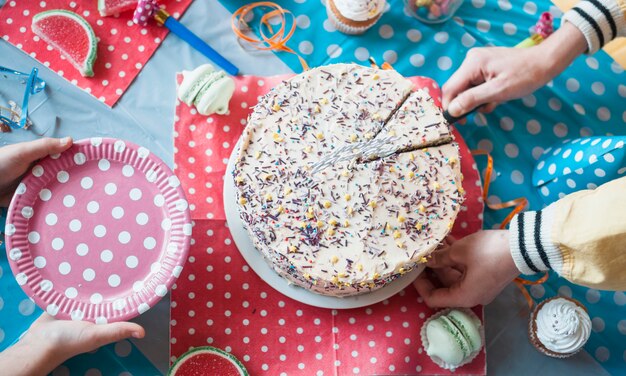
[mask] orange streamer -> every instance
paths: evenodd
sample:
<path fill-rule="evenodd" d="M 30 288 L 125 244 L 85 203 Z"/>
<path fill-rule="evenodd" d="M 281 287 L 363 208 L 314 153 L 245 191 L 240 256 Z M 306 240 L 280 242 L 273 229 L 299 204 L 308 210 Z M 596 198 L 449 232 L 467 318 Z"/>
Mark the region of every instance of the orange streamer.
<path fill-rule="evenodd" d="M 491 177 L 493 173 L 493 159 L 487 151 L 483 150 L 473 150 L 472 154 L 476 156 L 483 155 L 487 157 L 487 166 L 485 170 L 484 179 L 483 199 L 488 208 L 495 210 L 499 210 L 513 207 L 513 209 L 507 216 L 500 225 L 500 229 L 504 229 L 509 223 L 515 215 L 521 212 L 526 208 L 528 201 L 526 198 L 522 197 L 496 204 L 492 204 L 487 201 L 491 181 Z M 527 285 L 536 285 L 544 283 L 549 277 L 548 273 L 545 273 L 540 279 L 533 281 L 518 277 L 513 281 L 522 293 L 528 304 L 530 309 L 534 306 L 534 301 L 524 286 Z"/>
<path fill-rule="evenodd" d="M 276 3 L 265 1 L 260 1 L 243 6 L 233 13 L 231 20 L 231 24 L 233 31 L 240 39 L 249 43 L 256 49 L 264 51 L 281 51 L 293 54 L 297 56 L 305 72 L 309 67 L 305 60 L 295 51 L 286 45 L 293 35 L 296 29 L 295 16 L 288 10 L 283 8 Z M 246 16 L 254 14 L 252 12 L 258 8 L 263 8 L 264 12 L 259 22 L 259 31 L 261 39 L 250 36 L 245 32 L 251 30 L 245 20 Z M 279 18 L 279 28 L 275 33 L 269 21 L 269 20 L 275 17 Z M 290 16 L 292 20 L 291 27 L 287 31 L 287 16 Z M 270 31 L 271 35 L 265 35 L 263 25 Z"/>
<path fill-rule="evenodd" d="M 385 61 L 381 66 L 378 65 L 374 58 L 370 56 L 369 58 L 370 64 L 371 67 L 385 70 L 394 70 L 394 69 L 391 64 Z"/>

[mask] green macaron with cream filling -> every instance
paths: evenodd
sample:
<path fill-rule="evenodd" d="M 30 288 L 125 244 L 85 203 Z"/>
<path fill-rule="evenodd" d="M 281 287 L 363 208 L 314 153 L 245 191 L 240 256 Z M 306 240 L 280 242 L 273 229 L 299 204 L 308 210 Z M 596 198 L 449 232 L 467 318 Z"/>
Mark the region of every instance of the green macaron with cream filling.
<path fill-rule="evenodd" d="M 183 71 L 183 79 L 178 89 L 178 97 L 181 101 L 190 106 L 194 104 L 201 115 L 209 115 L 214 113 L 223 114 L 228 111 L 228 104 L 235 90 L 235 84 L 232 78 L 222 71 L 215 70 L 213 66 L 209 64 L 205 64 L 196 68 L 192 71 Z"/>
<path fill-rule="evenodd" d="M 425 324 L 425 329 L 422 336 L 423 344 L 427 353 L 436 363 L 444 368 L 453 369 L 469 362 L 477 355 L 483 344 L 480 328 L 481 327 L 480 320 L 472 313 L 459 310 L 450 310 L 450 311 L 437 315 L 430 319 Z"/>
<path fill-rule="evenodd" d="M 222 75 L 215 75 L 214 79 L 208 81 L 200 91 L 196 97 L 194 104 L 200 114 L 207 115 L 214 113 L 221 114 L 225 114 L 228 110 L 228 105 L 235 89 L 235 82 L 223 72 L 218 72 Z"/>

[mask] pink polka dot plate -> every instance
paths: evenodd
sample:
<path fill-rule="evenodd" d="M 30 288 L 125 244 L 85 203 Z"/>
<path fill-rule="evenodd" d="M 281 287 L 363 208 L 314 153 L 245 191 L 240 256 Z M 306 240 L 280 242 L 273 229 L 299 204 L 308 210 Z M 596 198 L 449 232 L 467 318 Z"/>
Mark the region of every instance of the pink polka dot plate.
<path fill-rule="evenodd" d="M 241 143 L 241 137 L 230 156 L 224 180 L 224 208 L 229 229 L 234 241 L 242 256 L 259 277 L 280 293 L 290 298 L 305 304 L 321 308 L 340 309 L 348 309 L 368 306 L 382 301 L 391 297 L 405 288 L 423 271 L 425 265 L 420 265 L 412 271 L 383 287 L 372 292 L 360 295 L 343 297 L 337 297 L 321 295 L 292 284 L 277 274 L 268 263 L 263 256 L 255 247 L 240 217 L 237 207 L 236 187 L 233 177 L 236 157 Z"/>
<path fill-rule="evenodd" d="M 27 173 L 18 187 L 9 208 L 6 227 L 6 247 L 10 264 L 19 286 L 47 313 L 61 319 L 83 320 L 101 323 L 128 320 L 146 311 L 163 297 L 180 274 L 188 252 L 192 227 L 187 202 L 179 180 L 164 163 L 147 149 L 125 141 L 105 138 L 93 138 L 76 142 L 67 152 L 43 158 Z"/>

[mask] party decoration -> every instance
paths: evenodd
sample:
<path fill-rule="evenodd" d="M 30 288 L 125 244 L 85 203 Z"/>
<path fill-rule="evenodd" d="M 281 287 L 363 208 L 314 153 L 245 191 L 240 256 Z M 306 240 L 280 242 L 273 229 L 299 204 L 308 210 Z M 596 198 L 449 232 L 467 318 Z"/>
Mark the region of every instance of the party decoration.
<path fill-rule="evenodd" d="M 102 17 L 111 16 L 127 11 L 131 10 L 136 7 L 137 0 L 98 0 L 98 9 L 99 13 Z"/>
<path fill-rule="evenodd" d="M 308 70 L 309 66 L 304 58 L 294 50 L 286 45 L 293 35 L 296 29 L 296 23 L 295 16 L 288 10 L 273 2 L 262 1 L 248 4 L 234 11 L 231 20 L 231 24 L 233 31 L 239 39 L 248 43 L 255 49 L 263 51 L 283 51 L 297 56 L 303 71 Z M 251 29 L 245 19 L 254 15 L 254 9 L 260 9 L 263 13 L 259 20 L 258 31 L 259 37 L 250 34 Z M 278 18 L 277 28 L 276 32 L 268 20 Z M 287 27 L 288 16 L 292 21 L 290 27 Z M 265 33 L 264 28 L 270 31 L 269 36 Z"/>
<path fill-rule="evenodd" d="M 97 47 L 98 41 L 94 32 L 90 24 L 83 18 L 77 14 L 70 11 L 57 9 L 41 12 L 34 16 L 32 22 L 32 29 L 34 33 L 55 49 L 59 50 L 64 57 L 85 77 L 90 77 L 94 75 L 93 66 L 97 56 Z"/>
<path fill-rule="evenodd" d="M 622 176 L 626 173 L 626 162 L 624 145 L 626 141 L 626 136 L 605 136 L 601 137 L 592 137 L 567 140 L 545 150 L 533 172 L 532 181 L 533 186 L 539 190 L 540 195 L 547 205 L 569 194 L 584 189 L 591 189 Z"/>
<path fill-rule="evenodd" d="M 540 18 L 534 27 L 534 32 L 532 35 L 516 45 L 515 47 L 521 48 L 530 47 L 536 45 L 540 43 L 553 33 L 554 30 L 553 25 L 553 18 L 550 12 L 545 12 L 541 14 Z"/>
<path fill-rule="evenodd" d="M 169 14 L 164 9 L 159 9 L 156 13 L 155 18 L 159 24 L 163 25 L 175 34 L 218 65 L 228 73 L 234 76 L 238 74 L 239 71 L 237 67 L 227 60 L 207 44 Z"/>
<path fill-rule="evenodd" d="M 145 26 L 148 24 L 148 20 L 152 18 L 158 9 L 158 4 L 156 0 L 139 0 L 134 11 L 133 18 L 134 23 L 140 26 Z"/>
<path fill-rule="evenodd" d="M 17 188 L 9 209 L 5 233 L 10 264 L 17 281 L 27 295 L 50 315 L 62 319 L 82 320 L 100 323 L 127 320 L 145 312 L 163 297 L 180 274 L 187 257 L 192 227 L 189 215 L 188 205 L 178 179 L 161 160 L 147 149 L 126 141 L 102 138 L 77 141 L 70 149 L 55 157 L 48 157 L 38 162 L 24 178 Z"/>

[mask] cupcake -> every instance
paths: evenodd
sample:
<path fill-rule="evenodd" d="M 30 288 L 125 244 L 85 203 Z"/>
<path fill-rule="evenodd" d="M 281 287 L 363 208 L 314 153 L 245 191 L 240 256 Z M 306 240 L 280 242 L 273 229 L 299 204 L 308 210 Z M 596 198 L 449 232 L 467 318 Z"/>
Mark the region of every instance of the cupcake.
<path fill-rule="evenodd" d="M 326 0 L 326 7 L 328 16 L 331 21 L 338 30 L 346 34 L 356 35 L 363 33 L 376 23 L 382 14 L 386 4 L 386 0 Z"/>
<path fill-rule="evenodd" d="M 463 365 L 471 362 L 479 353 L 484 343 L 484 335 L 480 319 L 470 310 L 464 309 L 447 309 L 439 312 L 429 318 L 422 327 L 421 332 L 422 346 L 434 363 L 445 369 L 449 369 L 453 370 Z"/>
<path fill-rule="evenodd" d="M 573 355 L 582 349 L 589 338 L 591 330 L 591 321 L 586 309 L 581 303 L 573 299 L 561 297 L 554 297 L 541 302 L 530 315 L 529 332 L 530 340 L 537 350 L 546 355 L 557 358 L 565 358 Z"/>

